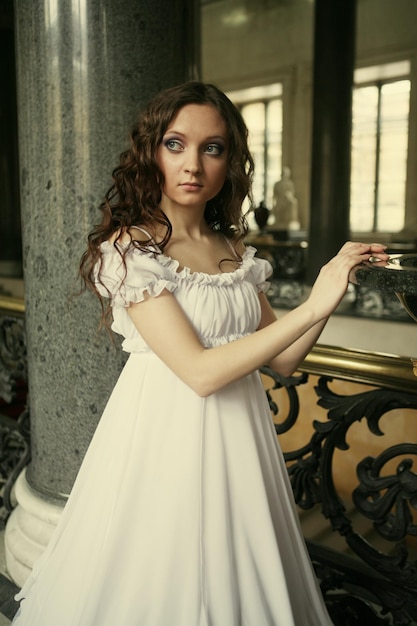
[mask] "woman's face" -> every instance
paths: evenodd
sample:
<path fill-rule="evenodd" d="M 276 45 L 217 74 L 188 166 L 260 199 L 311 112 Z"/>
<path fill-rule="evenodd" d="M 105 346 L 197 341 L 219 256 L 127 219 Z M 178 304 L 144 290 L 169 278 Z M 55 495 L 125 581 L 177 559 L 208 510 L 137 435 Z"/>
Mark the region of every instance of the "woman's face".
<path fill-rule="evenodd" d="M 162 190 L 161 208 L 165 211 L 173 206 L 194 207 L 204 208 L 207 202 L 214 197 L 222 189 L 226 176 L 228 160 L 228 133 L 225 121 L 216 109 L 212 105 L 190 104 L 180 109 L 169 124 L 157 153 L 157 161 L 166 181 Z"/>

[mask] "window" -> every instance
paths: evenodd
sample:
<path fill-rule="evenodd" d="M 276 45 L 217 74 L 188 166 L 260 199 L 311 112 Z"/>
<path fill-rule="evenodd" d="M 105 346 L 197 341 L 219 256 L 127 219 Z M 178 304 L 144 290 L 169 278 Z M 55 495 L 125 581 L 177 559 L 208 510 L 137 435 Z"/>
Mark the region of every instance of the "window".
<path fill-rule="evenodd" d="M 353 232 L 400 232 L 404 226 L 408 133 L 410 90 L 410 63 L 406 61 L 359 69 L 355 73 L 355 86 L 353 94 L 352 133 L 352 150 L 350 226 Z"/>
<path fill-rule="evenodd" d="M 277 83 L 267 86 L 255 87 L 227 93 L 229 97 L 239 109 L 249 130 L 249 146 L 255 162 L 255 171 L 253 187 L 253 196 L 256 206 L 263 200 L 268 207 L 272 207 L 273 190 L 274 184 L 281 178 L 282 162 L 282 131 L 283 121 L 282 92 L 282 83 Z"/>

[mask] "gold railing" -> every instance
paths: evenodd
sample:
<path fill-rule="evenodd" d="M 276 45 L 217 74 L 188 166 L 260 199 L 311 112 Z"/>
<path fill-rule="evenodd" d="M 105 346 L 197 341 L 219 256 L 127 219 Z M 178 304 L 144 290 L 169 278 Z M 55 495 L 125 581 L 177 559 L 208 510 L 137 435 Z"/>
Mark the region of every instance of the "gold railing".
<path fill-rule="evenodd" d="M 405 391 L 412 391 L 417 392 L 417 358 L 403 357 L 381 353 L 369 352 L 353 349 L 317 344 L 305 360 L 298 370 L 311 374 L 330 376 L 343 380 L 361 383 Z"/>
<path fill-rule="evenodd" d="M 0 295 L 0 312 L 5 313 L 9 313 L 13 314 L 14 313 L 20 315 L 24 314 L 25 310 L 25 304 L 23 299 L 9 296 Z"/>

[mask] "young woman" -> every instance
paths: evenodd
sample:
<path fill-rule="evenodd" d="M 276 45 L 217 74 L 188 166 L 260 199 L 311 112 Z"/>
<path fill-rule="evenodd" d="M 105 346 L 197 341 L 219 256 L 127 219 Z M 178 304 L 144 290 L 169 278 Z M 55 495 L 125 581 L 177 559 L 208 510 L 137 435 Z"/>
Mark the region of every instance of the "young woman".
<path fill-rule="evenodd" d="M 243 244 L 246 228 L 240 205 L 250 190 L 253 162 L 247 147 L 247 131 L 239 112 L 222 92 L 213 86 L 193 81 L 164 91 L 151 102 L 131 134 L 131 143 L 113 174 L 114 183 L 102 204 L 102 223 L 90 234 L 88 248 L 81 262 L 81 276 L 101 301 L 110 299 L 114 331 L 124 337 L 123 347 L 130 355 L 99 424 L 54 537 L 18 598 L 23 599 L 15 626 L 323 626 L 331 624 L 303 541 L 284 462 L 278 445 L 258 368 L 266 363 L 289 376 L 313 346 L 328 318 L 345 294 L 351 269 L 371 256 L 386 260 L 383 246 L 348 242 L 321 271 L 306 302 L 277 321 L 265 296 L 271 268 L 267 262 L 254 256 L 255 250 Z"/>

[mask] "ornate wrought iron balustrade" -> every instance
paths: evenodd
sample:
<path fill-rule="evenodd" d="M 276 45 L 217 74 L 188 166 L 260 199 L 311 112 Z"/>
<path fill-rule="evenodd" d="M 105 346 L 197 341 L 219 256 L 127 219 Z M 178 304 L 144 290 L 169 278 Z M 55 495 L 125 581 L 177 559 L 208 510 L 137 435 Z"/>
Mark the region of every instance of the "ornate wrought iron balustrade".
<path fill-rule="evenodd" d="M 29 461 L 30 456 L 29 433 L 29 412 L 27 406 L 27 367 L 26 342 L 24 324 L 24 305 L 21 300 L 14 298 L 1 296 L 0 301 L 0 527 L 4 524 L 14 505 L 11 498 L 13 484 L 22 469 Z"/>
<path fill-rule="evenodd" d="M 275 417 L 278 436 L 289 433 L 301 418 L 306 427 L 311 424 L 312 430 L 296 449 L 283 448 L 296 501 L 300 508 L 306 510 L 319 506 L 329 528 L 343 538 L 348 554 L 308 541 L 309 550 L 331 615 L 337 625 L 349 626 L 355 624 L 385 624 L 404 625 L 417 624 L 417 564 L 415 559 L 417 528 L 417 476 L 413 468 L 413 460 L 417 454 L 417 435 L 410 441 L 387 442 L 386 448 L 382 442 L 399 423 L 392 410 L 408 410 L 405 418 L 409 432 L 417 433 L 414 422 L 417 418 L 417 360 L 322 346 L 316 346 L 300 368 L 300 374 L 290 378 L 282 378 L 267 367 L 263 369 L 270 406 Z M 338 460 L 352 449 L 351 434 L 360 422 L 365 423 L 371 439 L 378 440 L 379 445 L 370 446 L 365 457 L 358 460 L 351 494 L 342 493 L 336 481 Z M 315 377 L 316 404 L 306 406 L 300 399 L 300 391 Z M 333 388 L 339 381 L 360 383 L 360 391 L 344 393 L 337 393 Z M 355 528 L 360 515 L 373 529 L 372 537 L 365 536 Z M 281 418 L 280 400 L 276 398 L 277 389 L 286 396 L 286 414 Z"/>

